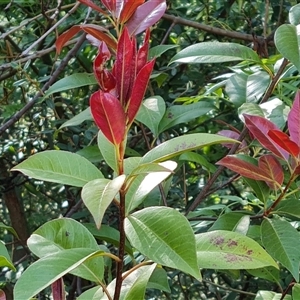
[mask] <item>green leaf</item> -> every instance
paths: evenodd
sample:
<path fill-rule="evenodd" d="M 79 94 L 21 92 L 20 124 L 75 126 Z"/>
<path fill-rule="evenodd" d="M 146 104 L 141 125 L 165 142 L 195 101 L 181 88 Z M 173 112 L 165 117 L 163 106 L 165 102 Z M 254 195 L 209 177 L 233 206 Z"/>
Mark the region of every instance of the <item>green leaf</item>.
<path fill-rule="evenodd" d="M 141 164 L 132 170 L 129 176 L 132 177 L 134 177 L 141 174 L 146 174 L 160 172 L 171 172 L 176 169 L 177 165 L 177 163 L 172 161 L 165 161 L 167 162 L 159 163 L 151 163 Z"/>
<path fill-rule="evenodd" d="M 101 225 L 100 229 L 96 229 L 95 224 L 87 223 L 83 223 L 83 224 L 92 234 L 97 240 L 101 241 L 105 241 L 117 247 L 119 247 L 120 235 L 119 231 L 116 229 L 110 226 L 106 225 Z M 130 244 L 126 238 L 125 247 L 125 251 L 128 253 L 133 256 L 133 253 L 132 248 Z"/>
<path fill-rule="evenodd" d="M 261 201 L 266 204 L 269 199 L 270 192 L 270 188 L 269 187 L 265 182 L 243 177 L 243 179 L 253 190 L 257 198 Z"/>
<path fill-rule="evenodd" d="M 179 160 L 183 161 L 194 162 L 199 164 L 204 168 L 210 172 L 213 173 L 217 170 L 216 169 L 215 165 L 212 164 L 207 161 L 205 157 L 197 153 L 193 152 L 186 152 L 180 155 Z"/>
<path fill-rule="evenodd" d="M 65 151 L 51 150 L 53 151 L 46 151 L 35 154 L 13 168 L 12 171 L 19 171 L 28 176 L 36 179 L 58 183 L 68 185 L 80 187 L 84 186 L 89 181 L 103 177 L 102 173 L 90 162 L 81 156 L 76 154 Z"/>
<path fill-rule="evenodd" d="M 157 289 L 164 292 L 171 293 L 170 287 L 169 285 L 167 273 L 163 268 L 159 267 L 157 267 L 152 273 L 148 283 L 147 286 L 148 289 Z"/>
<path fill-rule="evenodd" d="M 216 107 L 212 104 L 213 103 L 202 101 L 196 103 L 185 105 L 174 105 L 168 108 L 167 109 L 159 125 L 159 132 L 162 132 L 174 126 L 182 123 L 186 123 L 193 120 L 198 117 L 204 115 Z"/>
<path fill-rule="evenodd" d="M 148 60 L 150 60 L 154 58 L 160 57 L 162 54 L 171 49 L 177 48 L 179 46 L 177 45 L 158 45 L 156 46 L 155 46 L 150 49 L 149 48 Z"/>
<path fill-rule="evenodd" d="M 99 162 L 103 160 L 103 158 L 99 149 L 98 146 L 94 145 L 90 146 L 87 146 L 84 148 L 76 152 L 78 154 L 82 156 L 88 160 L 93 163 L 95 163 Z"/>
<path fill-rule="evenodd" d="M 3 222 L 0 222 L 0 228 L 1 228 L 8 231 L 14 235 L 15 237 L 19 239 L 18 235 L 14 228 L 10 226 L 5 225 Z"/>
<path fill-rule="evenodd" d="M 298 199 L 292 198 L 294 199 L 289 199 L 283 200 L 277 205 L 274 211 L 272 211 L 273 214 L 284 215 L 290 216 L 295 218 L 300 219 L 300 203 L 299 199 Z"/>
<path fill-rule="evenodd" d="M 7 267 L 16 272 L 16 270 L 10 257 L 6 247 L 4 243 L 1 240 L 0 243 L 0 267 Z"/>
<path fill-rule="evenodd" d="M 247 272 L 253 276 L 256 277 L 262 278 L 278 284 L 279 285 L 280 278 L 279 277 L 279 270 L 275 268 L 270 266 L 269 268 L 268 266 L 263 268 L 257 269 L 248 269 Z"/>
<path fill-rule="evenodd" d="M 165 103 L 162 97 L 158 96 L 153 96 L 153 97 L 146 99 L 142 104 L 136 116 L 136 120 L 142 123 L 148 127 L 154 135 L 156 137 L 157 137 L 159 133 L 158 126 L 166 110 Z"/>
<path fill-rule="evenodd" d="M 157 146 L 145 154 L 139 163 L 160 162 L 169 159 L 172 157 L 179 155 L 185 152 L 197 149 L 202 147 L 220 143 L 229 142 L 233 143 L 238 141 L 214 134 L 202 133 L 196 133 L 190 134 L 174 138 L 163 143 Z"/>
<path fill-rule="evenodd" d="M 299 24 L 300 16 L 300 4 L 298 4 L 293 6 L 292 6 L 290 10 L 289 11 L 289 21 L 292 25 L 296 25 L 295 26 Z"/>
<path fill-rule="evenodd" d="M 263 110 L 258 104 L 252 103 L 243 103 L 238 109 L 238 114 L 240 119 L 244 122 L 244 119 L 243 114 L 253 115 L 258 116 L 265 117 L 264 111 Z"/>
<path fill-rule="evenodd" d="M 83 188 L 81 193 L 82 199 L 84 203 L 92 215 L 95 221 L 97 227 L 100 228 L 102 220 L 106 210 L 113 200 L 117 193 L 118 193 L 124 182 L 126 177 L 125 174 L 117 177 L 112 180 L 104 179 L 98 179 L 88 182 Z"/>
<path fill-rule="evenodd" d="M 295 283 L 297 284 L 294 284 L 292 290 L 292 294 L 293 300 L 300 300 L 300 285 L 299 283 Z"/>
<path fill-rule="evenodd" d="M 177 166 L 175 162 L 171 161 L 167 161 L 159 164 L 160 168 L 156 167 L 157 172 L 152 172 L 148 174 L 143 174 L 137 175 L 131 183 L 127 193 L 126 194 L 126 214 L 129 214 L 133 210 L 140 205 L 150 192 L 159 184 L 168 177 Z M 141 164 L 141 169 L 147 170 L 146 166 L 153 166 L 153 164 Z M 135 170 L 141 170 L 138 168 L 134 170 L 131 172 L 136 172 Z M 159 169 L 162 167 L 166 170 Z"/>
<path fill-rule="evenodd" d="M 77 115 L 75 116 L 69 120 L 63 123 L 59 128 L 60 129 L 70 126 L 76 126 L 81 124 L 85 121 L 92 121 L 93 119 L 91 114 L 90 107 L 88 107 Z"/>
<path fill-rule="evenodd" d="M 134 213 L 125 219 L 125 231 L 127 237 L 133 246 L 144 255 L 155 262 L 172 268 L 178 269 L 193 276 L 199 280 L 201 277 L 197 264 L 195 241 L 194 235 L 189 223 L 186 218 L 177 211 L 167 207 L 149 207 Z"/>
<path fill-rule="evenodd" d="M 106 297 L 106 296 L 103 292 L 103 288 L 98 286 L 96 286 L 84 292 L 78 297 L 75 299 L 80 300 L 86 300 L 88 299 L 93 300 L 97 300 L 102 299 L 102 297 Z M 109 298 L 104 298 L 106 300 Z"/>
<path fill-rule="evenodd" d="M 93 251 L 99 250 L 98 244 L 92 234 L 81 224 L 73 219 L 63 218 L 59 219 L 53 220 L 44 224 L 31 235 L 27 242 L 29 248 L 37 257 L 44 257 L 50 254 L 54 254 L 67 249 L 76 249 L 87 248 L 95 250 Z M 86 262 L 81 266 L 71 272 L 74 274 L 92 281 L 97 281 L 98 279 L 103 277 L 104 269 L 102 256 Z M 95 277 L 96 273 L 98 277 Z"/>
<path fill-rule="evenodd" d="M 217 220 L 209 230 L 209 231 L 222 230 L 233 230 L 238 223 L 245 214 L 237 212 L 227 212 L 229 213 L 222 214 Z"/>
<path fill-rule="evenodd" d="M 284 296 L 284 298 L 282 298 L 282 294 L 277 293 L 268 291 L 259 291 L 256 296 L 254 300 L 292 300 L 292 297 L 289 295 Z"/>
<path fill-rule="evenodd" d="M 244 60 L 257 63 L 260 63 L 260 60 L 256 52 L 250 48 L 239 44 L 233 43 L 206 42 L 205 42 L 202 42 L 188 47 L 178 53 L 171 59 L 170 64 L 175 62 L 180 63 L 218 63 L 234 61 L 242 61 Z"/>
<path fill-rule="evenodd" d="M 97 143 L 100 151 L 106 163 L 116 172 L 117 172 L 118 168 L 116 153 L 116 150 L 114 146 L 103 134 L 99 129 L 97 141 Z"/>
<path fill-rule="evenodd" d="M 273 258 L 277 260 L 285 267 L 289 270 L 297 282 L 299 279 L 299 272 L 300 254 L 298 250 L 300 248 L 299 233 L 290 223 L 284 220 L 280 219 L 264 219 L 261 226 L 261 237 L 263 245 L 268 252 Z"/>
<path fill-rule="evenodd" d="M 236 232 L 220 230 L 198 234 L 195 236 L 196 240 L 197 254 L 198 264 L 200 268 L 221 269 L 252 269 L 261 268 L 267 266 L 273 266 L 278 269 L 277 263 L 273 259 L 258 243 L 246 236 Z"/>
<path fill-rule="evenodd" d="M 275 33 L 274 39 L 276 47 L 281 54 L 286 58 L 292 62 L 298 70 L 299 72 L 300 70 L 300 35 L 298 34 L 300 26 L 296 26 L 291 24 L 284 24 L 277 28 L 277 29 Z"/>
<path fill-rule="evenodd" d="M 18 280 L 14 288 L 14 299 L 29 300 L 41 291 L 61 277 L 70 272 L 80 265 L 88 259 L 98 254 L 103 253 L 103 251 L 96 251 L 92 249 L 80 248 L 72 249 L 63 250 L 59 252 L 48 255 L 35 262 L 26 269 Z M 45 270 L 42 273 L 41 270 Z"/>
<path fill-rule="evenodd" d="M 82 73 L 77 73 L 71 75 L 67 77 L 65 77 L 53 84 L 47 91 L 42 99 L 43 100 L 47 97 L 54 93 L 56 93 L 80 87 L 89 85 L 93 85 L 97 84 L 97 80 L 95 79 L 94 74 Z"/>

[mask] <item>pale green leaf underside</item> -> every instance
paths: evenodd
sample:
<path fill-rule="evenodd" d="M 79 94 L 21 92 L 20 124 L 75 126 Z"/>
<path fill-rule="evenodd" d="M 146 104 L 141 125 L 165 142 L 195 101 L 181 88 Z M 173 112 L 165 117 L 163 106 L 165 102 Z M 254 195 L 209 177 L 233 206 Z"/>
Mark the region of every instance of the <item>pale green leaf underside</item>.
<path fill-rule="evenodd" d="M 93 120 L 91 113 L 90 107 L 88 107 L 77 115 L 62 124 L 59 129 L 61 129 L 65 127 L 72 126 L 76 126 L 81 124 L 85 121 L 90 120 L 88 121 Z"/>
<path fill-rule="evenodd" d="M 103 177 L 102 173 L 90 162 L 88 160 L 77 154 L 58 150 L 53 150 L 51 151 L 46 151 L 35 154 L 13 168 L 12 171 L 19 171 L 28 176 L 36 179 L 74 186 L 81 187 L 85 185 L 88 182 L 95 179 Z"/>

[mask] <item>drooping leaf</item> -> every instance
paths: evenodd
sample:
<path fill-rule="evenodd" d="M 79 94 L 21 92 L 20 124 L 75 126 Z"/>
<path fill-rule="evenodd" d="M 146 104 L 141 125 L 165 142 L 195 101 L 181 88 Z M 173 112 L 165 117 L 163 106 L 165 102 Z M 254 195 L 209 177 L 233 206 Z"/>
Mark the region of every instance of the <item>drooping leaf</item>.
<path fill-rule="evenodd" d="M 256 196 L 261 202 L 266 204 L 269 199 L 270 192 L 270 188 L 265 181 L 260 181 L 244 177 L 243 178 L 243 179 L 253 190 Z"/>
<path fill-rule="evenodd" d="M 280 278 L 279 275 L 279 271 L 277 268 L 270 266 L 268 266 L 263 268 L 257 269 L 248 269 L 247 272 L 253 276 L 265 279 L 269 281 L 277 283 L 279 285 Z"/>
<path fill-rule="evenodd" d="M 102 14 L 107 15 L 107 12 L 106 12 L 100 8 L 100 7 L 95 4 L 94 3 L 92 0 L 77 0 L 80 2 L 83 4 L 84 4 L 101 13 Z"/>
<path fill-rule="evenodd" d="M 179 46 L 177 45 L 158 45 L 149 49 L 149 53 L 148 58 L 149 60 L 155 58 L 160 57 L 162 54 L 171 49 L 176 48 Z"/>
<path fill-rule="evenodd" d="M 92 94 L 90 101 L 91 112 L 96 123 L 105 136 L 111 143 L 115 145 L 119 145 L 122 141 L 124 137 L 125 133 L 126 125 L 126 118 L 124 110 L 119 100 L 110 93 L 105 93 L 100 90 Z"/>
<path fill-rule="evenodd" d="M 69 120 L 63 123 L 59 128 L 60 129 L 70 126 L 74 126 L 82 124 L 85 121 L 92 121 L 93 119 L 91 114 L 90 107 L 88 107 L 77 115 L 72 118 Z"/>
<path fill-rule="evenodd" d="M 299 234 L 295 228 L 288 222 L 282 219 L 264 219 L 261 226 L 261 236 L 262 242 L 265 248 L 272 257 L 278 261 L 286 268 L 289 270 L 297 282 L 299 279 L 299 272 L 300 254 L 298 250 L 300 246 Z"/>
<path fill-rule="evenodd" d="M 126 24 L 126 26 L 131 36 L 132 35 L 136 35 L 142 32 L 156 23 L 163 15 L 167 7 L 166 4 L 165 0 L 150 0 L 139 6 Z"/>
<path fill-rule="evenodd" d="M 163 268 L 159 267 L 157 267 L 153 272 L 151 275 L 151 276 L 147 285 L 147 288 L 152 289 L 156 289 L 169 293 L 171 292 L 169 285 L 167 273 Z"/>
<path fill-rule="evenodd" d="M 246 236 L 236 232 L 220 230 L 197 234 L 196 235 L 197 258 L 199 267 L 203 268 L 218 269 L 252 269 L 261 268 L 267 266 L 271 266 L 278 268 L 277 264 L 273 259 L 258 243 Z"/>
<path fill-rule="evenodd" d="M 44 224 L 33 233 L 28 240 L 28 247 L 35 255 L 41 258 L 45 257 L 50 254 L 56 255 L 55 254 L 67 249 L 82 249 L 87 248 L 92 249 L 95 251 L 100 249 L 93 235 L 81 224 L 73 219 L 62 218 L 50 221 Z M 78 267 L 71 272 L 73 274 L 84 278 L 88 280 L 96 282 L 103 277 L 104 269 L 104 265 L 102 257 L 99 257 L 89 260 L 83 263 L 83 265 Z"/>
<path fill-rule="evenodd" d="M 292 297 L 289 295 L 285 295 L 283 299 L 281 293 L 279 293 L 268 291 L 258 291 L 258 292 L 254 300 L 292 300 Z"/>
<path fill-rule="evenodd" d="M 149 62 L 140 70 L 140 71 L 137 75 L 133 86 L 131 96 L 128 103 L 128 122 L 130 125 L 133 121 L 141 105 L 150 77 L 155 61 L 153 60 Z"/>
<path fill-rule="evenodd" d="M 66 295 L 65 291 L 63 278 L 59 278 L 59 279 L 55 281 L 51 284 L 51 288 L 53 300 L 58 300 L 65 299 L 66 297 Z"/>
<path fill-rule="evenodd" d="M 268 183 L 270 182 L 265 182 L 273 189 L 277 189 L 282 185 L 284 178 L 284 174 L 280 163 L 276 157 L 270 154 L 266 154 L 266 155 L 261 156 L 258 161 L 258 166 L 264 171 L 269 174 L 270 178 L 272 179 L 274 183 L 272 184 Z M 278 184 L 273 184 L 276 183 Z"/>
<path fill-rule="evenodd" d="M 19 239 L 18 235 L 14 228 L 10 226 L 6 225 L 2 222 L 0 222 L 0 228 L 6 230 L 12 234 L 18 239 Z"/>
<path fill-rule="evenodd" d="M 300 117 L 299 119 L 300 113 L 300 92 L 297 92 L 292 106 L 288 116 L 288 127 L 289 131 L 290 139 L 294 142 L 299 146 L 300 146 Z"/>
<path fill-rule="evenodd" d="M 190 121 L 195 120 L 195 118 L 202 116 L 214 109 L 215 107 L 212 103 L 205 101 L 201 101 L 199 102 L 187 105 L 175 105 L 168 107 L 163 118 L 162 119 L 159 125 L 159 132 L 162 132 L 174 126 L 182 123 L 186 123 Z"/>
<path fill-rule="evenodd" d="M 193 232 L 186 218 L 177 211 L 167 207 L 148 207 L 132 214 L 125 219 L 125 231 L 128 239 L 135 248 L 150 259 L 159 264 L 178 269 L 193 276 L 199 280 L 201 277 L 197 264 L 196 253 L 195 240 Z"/>
<path fill-rule="evenodd" d="M 136 120 L 142 123 L 148 127 L 154 135 L 156 138 L 158 135 L 158 126 L 164 114 L 166 109 L 164 99 L 159 96 L 154 96 L 149 98 L 148 98 L 144 101 L 142 103 L 138 112 L 136 116 Z"/>
<path fill-rule="evenodd" d="M 209 231 L 222 230 L 233 230 L 238 223 L 245 214 L 238 212 L 230 212 L 223 214 L 217 219 L 209 230 Z"/>
<path fill-rule="evenodd" d="M 276 29 L 274 39 L 276 47 L 281 54 L 286 58 L 292 62 L 299 71 L 300 71 L 300 44 L 299 25 L 296 26 L 291 24 L 284 24 L 279 27 Z"/>
<path fill-rule="evenodd" d="M 94 74 L 82 73 L 76 73 L 63 78 L 59 80 L 50 87 L 45 94 L 43 98 L 44 99 L 54 93 L 56 93 L 84 86 L 97 84 L 97 80 L 95 79 Z"/>
<path fill-rule="evenodd" d="M 103 178 L 102 174 L 91 162 L 79 155 L 65 151 L 57 151 L 54 150 L 50 151 L 46 151 L 35 154 L 13 168 L 12 171 L 19 171 L 28 176 L 36 179 L 58 183 L 63 184 L 80 187 L 84 186 L 88 182 L 95 179 Z"/>
<path fill-rule="evenodd" d="M 273 141 L 268 135 L 269 130 L 279 130 L 279 128 L 274 124 L 268 120 L 259 116 L 253 116 L 244 114 L 244 117 L 246 125 L 249 130 L 262 146 L 269 150 L 281 158 L 286 159 L 288 158 L 288 152 L 287 152 L 276 144 Z"/>
<path fill-rule="evenodd" d="M 300 150 L 298 145 L 294 142 L 290 140 L 289 136 L 283 132 L 279 130 L 271 130 L 268 132 L 268 136 L 279 146 L 285 150 L 293 156 L 296 157 L 298 156 Z"/>
<path fill-rule="evenodd" d="M 98 147 L 99 146 L 93 145 L 89 145 L 91 146 L 87 146 L 80 150 L 76 152 L 78 154 L 89 160 L 90 162 L 95 163 L 99 162 L 103 160 L 103 157 Z"/>
<path fill-rule="evenodd" d="M 256 52 L 250 48 L 239 44 L 234 43 L 206 42 L 202 42 L 188 47 L 178 53 L 171 59 L 170 64 L 175 62 L 180 63 L 218 63 L 234 61 L 242 61 L 244 60 L 257 63 L 260 63 L 260 60 Z"/>
<path fill-rule="evenodd" d="M 50 254 L 44 257 L 30 265 L 22 274 L 22 275 L 18 280 L 14 288 L 14 299 L 29 300 L 41 291 L 54 282 L 80 265 L 88 259 L 102 252 L 86 248 L 78 248 L 76 249 L 71 249 L 63 250 L 54 254 Z M 47 272 L 40 272 L 40 270 L 47 270 Z"/>
<path fill-rule="evenodd" d="M 181 154 L 187 151 L 191 151 L 202 147 L 220 143 L 230 142 L 233 143 L 237 141 L 220 136 L 221 135 L 202 133 L 196 133 L 192 134 L 181 136 L 167 141 L 157 146 L 145 154 L 139 163 L 158 162 L 170 159 L 170 158 Z"/>
<path fill-rule="evenodd" d="M 14 268 L 13 262 L 12 262 L 6 247 L 4 243 L 1 240 L 0 242 L 0 267 L 7 267 L 14 271 L 16 271 L 15 266 Z"/>
<path fill-rule="evenodd" d="M 117 156 L 116 155 L 116 150 L 114 146 L 104 135 L 101 130 L 98 132 L 97 141 L 98 147 L 106 163 L 116 172 L 117 172 L 118 168 Z"/>
<path fill-rule="evenodd" d="M 245 160 L 243 160 L 244 155 L 228 155 L 222 159 L 216 163 L 216 164 L 224 166 L 229 169 L 243 176 L 251 179 L 260 180 L 271 183 L 272 184 L 273 183 L 273 179 L 269 177 L 269 175 L 267 172 L 256 165 L 252 164 Z"/>
<path fill-rule="evenodd" d="M 288 199 L 280 201 L 280 202 L 272 212 L 272 213 L 280 215 L 285 215 L 297 218 L 298 219 L 300 219 L 300 203 L 299 199 L 294 199 Z"/>
<path fill-rule="evenodd" d="M 97 179 L 89 182 L 83 187 L 81 195 L 84 203 L 92 215 L 95 221 L 97 227 L 100 228 L 102 220 L 106 210 L 113 200 L 117 193 L 118 193 L 124 182 L 126 177 L 125 175 L 120 175 L 112 180 L 104 179 Z"/>

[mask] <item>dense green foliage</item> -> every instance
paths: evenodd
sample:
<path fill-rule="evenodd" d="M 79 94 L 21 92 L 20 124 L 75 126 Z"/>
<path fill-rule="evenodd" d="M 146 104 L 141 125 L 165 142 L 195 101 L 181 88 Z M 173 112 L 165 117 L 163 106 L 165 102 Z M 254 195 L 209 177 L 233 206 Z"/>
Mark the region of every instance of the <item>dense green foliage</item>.
<path fill-rule="evenodd" d="M 280 166 L 270 163 L 271 181 L 262 179 L 254 167 L 265 154 L 276 154 L 276 149 L 260 144 L 247 123 L 250 133 L 245 129 L 243 113 L 268 118 L 280 130 L 289 134 L 300 124 L 286 125 L 293 102 L 298 104 L 296 94 L 300 80 L 300 47 L 299 24 L 300 9 L 296 1 L 264 1 L 228 0 L 178 1 L 168 1 L 166 15 L 152 28 L 149 58 L 157 57 L 145 99 L 128 134 L 125 156 L 125 174 L 133 183 L 127 191 L 125 228 L 126 239 L 123 271 L 132 270 L 123 282 L 131 287 L 121 299 L 139 299 L 148 283 L 145 299 L 275 299 L 296 299 L 300 298 L 299 269 L 300 258 L 299 225 L 300 212 L 298 171 L 299 157 L 298 148 L 289 142 L 286 151 L 294 154 L 286 160 L 280 158 Z M 118 259 L 120 218 L 116 195 L 124 185 L 125 175 L 119 172 L 114 148 L 98 130 L 88 109 L 90 95 L 99 88 L 92 73 L 97 50 L 88 40 L 76 36 L 57 54 L 54 44 L 59 36 L 74 25 L 85 23 L 102 25 L 115 34 L 106 17 L 81 5 L 73 9 L 75 1 L 65 1 L 58 8 L 56 1 L 41 2 L 33 1 L 0 1 L 0 62 L 0 218 L 1 238 L 0 257 L 2 289 L 8 299 L 13 299 L 12 289 L 17 300 L 38 294 L 39 299 L 50 299 L 50 294 L 62 283 L 57 279 L 63 276 L 67 299 L 107 299 L 94 283 L 107 285 L 112 294 Z M 233 145 L 232 153 L 239 153 L 241 161 L 249 163 L 247 172 L 233 168 L 230 161 L 224 159 Z M 230 143 L 227 138 L 245 140 L 241 145 Z M 294 104 L 295 115 L 300 111 Z M 142 43 L 142 36 L 137 36 L 138 42 Z M 217 135 L 221 130 L 224 137 Z"/>

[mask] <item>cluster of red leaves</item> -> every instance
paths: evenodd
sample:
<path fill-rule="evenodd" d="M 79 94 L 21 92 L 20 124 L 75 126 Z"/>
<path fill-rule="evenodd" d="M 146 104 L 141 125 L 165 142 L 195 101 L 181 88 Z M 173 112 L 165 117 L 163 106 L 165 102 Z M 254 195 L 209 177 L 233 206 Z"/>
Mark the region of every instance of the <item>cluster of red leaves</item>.
<path fill-rule="evenodd" d="M 275 189 L 280 188 L 284 179 L 284 173 L 279 158 L 290 164 L 290 169 L 293 176 L 299 174 L 300 164 L 300 92 L 298 92 L 295 97 L 293 104 L 289 113 L 287 122 L 289 135 L 280 130 L 276 125 L 263 117 L 244 114 L 245 124 L 255 139 L 257 139 L 262 146 L 271 152 L 271 154 L 265 154 L 260 157 L 259 158 L 256 165 L 248 161 L 241 156 L 235 155 L 229 155 L 219 161 L 218 164 L 224 166 L 245 177 L 266 182 L 270 188 Z"/>
<path fill-rule="evenodd" d="M 110 53 L 105 43 L 100 45 L 98 54 L 94 62 L 94 72 L 101 88 L 91 96 L 90 101 L 91 111 L 95 121 L 98 126 L 109 141 L 116 145 L 120 144 L 124 137 L 126 130 L 132 123 L 139 109 L 143 99 L 154 64 L 154 60 L 147 62 L 150 33 L 148 29 L 145 37 L 143 46 L 138 51 L 136 47 L 136 38 L 130 37 L 127 28 L 125 28 L 118 42 L 115 62 L 111 71 L 107 70 L 104 66 L 106 61 L 110 58 Z"/>

